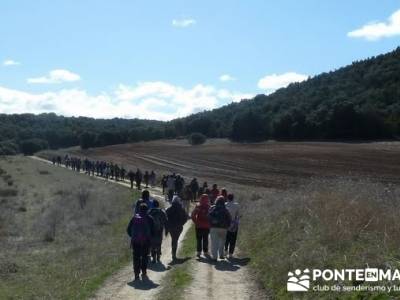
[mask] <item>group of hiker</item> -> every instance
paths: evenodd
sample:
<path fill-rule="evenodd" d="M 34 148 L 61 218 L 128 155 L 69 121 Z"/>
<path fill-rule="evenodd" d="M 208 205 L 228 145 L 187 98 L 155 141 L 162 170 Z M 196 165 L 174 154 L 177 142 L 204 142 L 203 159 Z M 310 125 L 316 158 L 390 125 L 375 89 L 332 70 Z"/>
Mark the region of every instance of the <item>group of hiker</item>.
<path fill-rule="evenodd" d="M 133 251 L 133 260 L 135 280 L 139 279 L 140 271 L 143 279 L 147 278 L 147 267 L 150 254 L 152 263 L 161 263 L 161 248 L 164 235 L 171 235 L 171 253 L 173 262 L 177 260 L 178 240 L 188 219 L 192 220 L 195 226 L 196 234 L 196 242 L 197 258 L 203 256 L 215 262 L 219 259 L 232 258 L 235 248 L 240 217 L 239 212 L 239 205 L 235 202 L 234 195 L 223 188 L 219 190 L 217 184 L 213 184 L 210 189 L 207 182 L 199 184 L 197 178 L 193 178 L 187 185 L 185 179 L 180 174 L 172 173 L 161 178 L 162 192 L 170 206 L 165 210 L 160 207 L 159 201 L 150 197 L 150 193 L 147 189 L 143 190 L 141 197 L 133 206 L 132 210 L 133 216 L 127 228 L 127 232 L 131 239 L 131 247 Z M 156 185 L 156 175 L 154 171 L 143 173 L 138 167 L 135 173 L 131 170 L 127 171 L 120 165 L 103 161 L 94 161 L 66 155 L 63 160 L 60 156 L 53 157 L 52 161 L 54 165 L 61 165 L 63 161 L 66 167 L 78 172 L 82 171 L 89 175 L 103 177 L 107 179 L 124 180 L 129 180 L 131 189 L 135 185 L 137 189 L 141 190 L 142 181 L 147 187 Z M 191 202 L 197 202 L 196 206 L 190 211 Z M 209 252 L 209 239 L 211 243 L 211 256 Z"/>
<path fill-rule="evenodd" d="M 171 204 L 165 211 L 160 207 L 160 203 L 156 199 L 152 199 L 148 190 L 143 190 L 141 198 L 133 205 L 133 216 L 127 228 L 127 232 L 131 239 L 131 246 L 133 250 L 133 259 L 135 280 L 139 280 L 140 271 L 142 274 L 142 279 L 147 279 L 147 266 L 150 254 L 152 263 L 160 262 L 163 233 L 171 235 L 171 253 L 173 262 L 177 260 L 177 252 L 178 240 L 183 230 L 184 225 L 190 217 L 195 225 L 196 232 L 197 256 L 200 259 L 203 253 L 203 256 L 215 262 L 219 259 L 232 258 L 235 248 L 240 217 L 239 212 L 239 205 L 234 200 L 234 195 L 227 193 L 226 189 L 218 190 L 217 185 L 214 185 L 214 193 L 204 193 L 200 195 L 199 202 L 195 207 L 189 216 L 178 193 L 175 190 L 172 197 Z M 209 252 L 209 238 L 211 242 L 211 256 Z M 218 194 L 213 201 L 214 194 Z"/>
<path fill-rule="evenodd" d="M 112 162 L 90 160 L 86 158 L 82 160 L 80 157 L 76 157 L 65 155 L 64 159 L 60 156 L 53 156 L 52 161 L 53 165 L 61 165 L 64 160 L 65 167 L 70 168 L 75 171 L 79 172 L 83 171 L 88 175 L 96 176 L 117 181 L 122 181 L 129 180 L 131 189 L 133 189 L 134 185 L 141 191 L 142 183 L 144 183 L 145 187 L 154 186 L 156 185 L 156 175 L 154 171 L 149 172 L 149 171 L 142 172 L 138 167 L 136 171 L 131 170 L 127 171 L 124 167 Z"/>

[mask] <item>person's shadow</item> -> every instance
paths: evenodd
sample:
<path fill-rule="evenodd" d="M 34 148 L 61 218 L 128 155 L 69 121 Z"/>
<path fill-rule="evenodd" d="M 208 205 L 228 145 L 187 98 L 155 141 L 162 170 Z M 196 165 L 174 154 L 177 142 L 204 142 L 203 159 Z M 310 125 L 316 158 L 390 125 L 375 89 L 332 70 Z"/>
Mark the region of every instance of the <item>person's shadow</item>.
<path fill-rule="evenodd" d="M 197 260 L 200 262 L 207 263 L 208 263 L 214 266 L 216 270 L 223 271 L 233 272 L 238 270 L 243 266 L 245 266 L 250 262 L 250 258 L 230 258 L 226 260 L 222 260 L 218 261 L 218 262 L 202 258 L 201 258 Z"/>
<path fill-rule="evenodd" d="M 160 262 L 156 262 L 158 263 L 151 263 L 148 265 L 148 269 L 149 269 L 155 272 L 163 272 L 168 270 L 171 269 L 171 266 L 166 266 L 162 263 Z"/>
<path fill-rule="evenodd" d="M 157 288 L 160 285 L 153 282 L 153 281 L 148 278 L 144 278 L 146 279 L 138 280 L 136 280 L 126 283 L 130 286 L 136 289 L 141 290 L 148 290 Z"/>
<path fill-rule="evenodd" d="M 191 257 L 187 257 L 183 258 L 178 258 L 175 260 L 172 261 L 167 265 L 171 266 L 175 265 L 182 264 L 191 259 Z"/>

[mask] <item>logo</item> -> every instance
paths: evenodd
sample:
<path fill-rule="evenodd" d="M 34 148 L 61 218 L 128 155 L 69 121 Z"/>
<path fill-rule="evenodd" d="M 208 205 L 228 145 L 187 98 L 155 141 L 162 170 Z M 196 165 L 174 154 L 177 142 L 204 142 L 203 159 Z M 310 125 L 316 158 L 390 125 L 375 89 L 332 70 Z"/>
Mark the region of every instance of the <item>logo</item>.
<path fill-rule="evenodd" d="M 300 269 L 296 269 L 294 273 L 292 272 L 288 272 L 287 291 L 308 291 L 308 290 L 310 286 L 310 270 L 306 269 L 302 271 Z"/>

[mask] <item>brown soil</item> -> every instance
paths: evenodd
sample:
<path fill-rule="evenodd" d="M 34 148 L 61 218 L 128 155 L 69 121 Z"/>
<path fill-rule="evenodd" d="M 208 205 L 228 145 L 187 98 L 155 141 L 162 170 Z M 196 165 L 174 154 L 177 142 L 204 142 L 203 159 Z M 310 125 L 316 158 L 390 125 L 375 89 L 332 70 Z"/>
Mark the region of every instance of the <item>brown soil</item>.
<path fill-rule="evenodd" d="M 231 183 L 261 187 L 283 189 L 305 183 L 307 179 L 314 177 L 333 178 L 331 177 L 364 178 L 384 182 L 400 183 L 400 142 L 352 143 L 312 142 L 271 142 L 252 144 L 241 144 L 231 143 L 225 140 L 212 140 L 203 146 L 190 146 L 185 141 L 167 140 L 131 144 L 117 145 L 91 149 L 86 151 L 76 150 L 68 151 L 72 154 L 121 163 L 126 167 L 133 168 L 154 169 L 159 173 L 170 172 L 176 172 L 188 177 L 194 176 L 211 183 L 215 181 L 222 184 Z"/>

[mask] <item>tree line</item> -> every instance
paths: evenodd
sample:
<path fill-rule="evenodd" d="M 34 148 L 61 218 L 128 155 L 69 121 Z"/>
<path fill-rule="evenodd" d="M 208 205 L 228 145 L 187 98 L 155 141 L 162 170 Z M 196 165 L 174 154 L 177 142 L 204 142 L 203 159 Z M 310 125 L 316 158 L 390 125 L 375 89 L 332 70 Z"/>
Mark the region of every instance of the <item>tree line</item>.
<path fill-rule="evenodd" d="M 230 104 L 220 108 L 195 114 L 167 122 L 133 119 L 95 119 L 83 117 L 68 117 L 58 116 L 52 113 L 39 115 L 27 114 L 0 115 L 0 154 L 14 154 L 20 152 L 28 154 L 46 148 L 59 148 L 79 145 L 84 148 L 158 139 L 184 137 L 196 133 L 212 138 L 228 138 L 240 142 L 253 142 L 271 139 L 299 140 L 304 139 L 359 139 L 363 140 L 397 138 L 400 134 L 400 47 L 392 52 L 360 61 L 354 62 L 350 65 L 328 73 L 323 73 L 300 83 L 294 83 L 269 95 L 258 95 L 252 99 Z"/>

